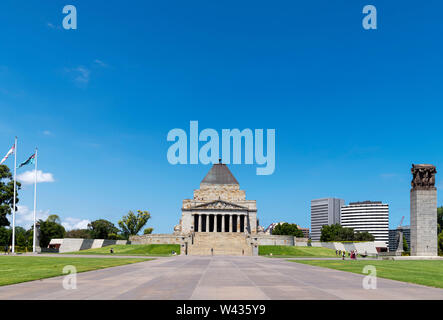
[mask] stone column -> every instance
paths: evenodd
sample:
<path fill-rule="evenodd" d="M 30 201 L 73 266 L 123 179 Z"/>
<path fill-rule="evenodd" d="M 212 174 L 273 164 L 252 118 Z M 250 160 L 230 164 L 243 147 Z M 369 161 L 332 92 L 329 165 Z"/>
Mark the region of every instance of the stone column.
<path fill-rule="evenodd" d="M 209 232 L 209 217 L 210 217 L 207 213 L 206 216 L 206 228 L 205 232 Z"/>
<path fill-rule="evenodd" d="M 221 223 L 222 221 L 221 227 L 222 225 L 221 232 L 225 232 L 225 214 L 222 214 L 222 219 Z"/>
<path fill-rule="evenodd" d="M 246 214 L 243 216 L 244 220 L 244 232 L 247 233 L 248 233 L 247 224 L 247 215 Z"/>
<path fill-rule="evenodd" d="M 217 232 L 217 219 L 218 217 L 216 213 L 214 216 L 214 232 Z"/>
<path fill-rule="evenodd" d="M 198 232 L 202 232 L 202 215 L 200 214 L 198 214 Z"/>
<path fill-rule="evenodd" d="M 240 215 L 237 215 L 237 228 L 236 232 L 240 232 L 241 231 L 240 229 L 241 225 L 240 221 L 241 217 Z"/>
<path fill-rule="evenodd" d="M 229 232 L 233 232 L 233 227 L 232 229 L 233 221 L 232 214 L 229 214 Z"/>
<path fill-rule="evenodd" d="M 410 192 L 410 228 L 411 256 L 438 256 L 437 239 L 437 191 L 435 187 L 435 180 L 436 168 L 432 165 L 420 164 L 418 165 L 413 165 L 411 170 L 413 177 L 411 184 L 412 188 Z M 402 246 L 401 242 L 398 246 Z"/>

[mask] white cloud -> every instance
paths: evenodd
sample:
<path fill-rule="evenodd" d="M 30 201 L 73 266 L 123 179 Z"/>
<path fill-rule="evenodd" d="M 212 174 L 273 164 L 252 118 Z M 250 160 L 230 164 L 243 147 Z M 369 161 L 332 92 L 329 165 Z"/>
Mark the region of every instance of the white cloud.
<path fill-rule="evenodd" d="M 26 230 L 30 229 L 33 225 L 33 210 L 28 207 L 24 205 L 17 205 L 16 220 L 16 225 L 25 228 Z M 89 220 L 69 217 L 65 219 L 62 219 L 62 223 L 61 223 L 66 230 L 79 229 L 86 229 L 88 224 L 92 221 Z M 36 221 L 40 220 L 46 220 L 50 214 L 50 210 L 36 210 Z M 7 216 L 11 224 L 10 226 L 12 227 L 12 214 Z"/>
<path fill-rule="evenodd" d="M 33 184 L 35 180 L 35 170 L 30 170 L 18 175 L 16 180 L 18 180 L 24 184 Z M 40 170 L 37 170 L 37 183 L 49 182 L 53 182 L 55 181 L 53 177 L 52 173 L 45 173 Z"/>
<path fill-rule="evenodd" d="M 94 62 L 95 64 L 104 68 L 108 67 L 108 65 L 102 61 L 98 59 L 95 59 Z"/>
<path fill-rule="evenodd" d="M 69 217 L 62 222 L 63 228 L 64 226 L 66 230 L 81 229 L 86 229 L 88 225 L 91 221 L 87 219 L 81 219 Z"/>
<path fill-rule="evenodd" d="M 16 222 L 15 220 L 16 226 L 24 227 L 27 231 L 33 224 L 33 209 L 31 209 L 24 205 L 17 205 L 16 218 Z M 36 220 L 38 221 L 39 219 L 46 220 L 49 215 L 49 210 L 37 210 L 36 213 Z M 8 218 L 10 222 L 12 228 L 12 215 L 8 215 Z"/>
<path fill-rule="evenodd" d="M 83 66 L 79 66 L 75 68 L 65 68 L 65 72 L 71 75 L 73 80 L 77 85 L 84 86 L 88 84 L 90 79 L 90 74 L 91 74 L 90 70 Z"/>
<path fill-rule="evenodd" d="M 45 130 L 44 129 L 43 134 L 48 136 L 52 134 L 51 131 L 47 130 Z"/>

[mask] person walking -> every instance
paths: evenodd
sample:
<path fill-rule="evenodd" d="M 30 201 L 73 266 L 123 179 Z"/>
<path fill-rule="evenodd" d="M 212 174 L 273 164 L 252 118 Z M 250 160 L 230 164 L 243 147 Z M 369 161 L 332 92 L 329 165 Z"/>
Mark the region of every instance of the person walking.
<path fill-rule="evenodd" d="M 8 245 L 5 245 L 4 248 L 5 256 L 8 252 Z"/>
<path fill-rule="evenodd" d="M 342 260 L 345 260 L 345 251 L 343 251 L 342 254 Z"/>

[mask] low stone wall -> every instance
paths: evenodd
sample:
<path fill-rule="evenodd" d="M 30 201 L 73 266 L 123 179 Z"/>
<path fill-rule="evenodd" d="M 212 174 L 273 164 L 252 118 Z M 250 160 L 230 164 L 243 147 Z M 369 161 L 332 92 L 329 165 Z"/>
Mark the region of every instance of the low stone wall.
<path fill-rule="evenodd" d="M 150 235 L 130 236 L 130 240 L 131 244 L 181 244 L 185 241 L 185 237 L 180 235 L 166 234 L 148 234 Z"/>
<path fill-rule="evenodd" d="M 309 239 L 302 238 L 298 238 L 293 236 L 279 235 L 269 235 L 257 234 L 250 237 L 257 238 L 257 241 L 258 245 L 274 245 L 295 246 L 307 246 L 308 240 Z"/>
<path fill-rule="evenodd" d="M 92 239 L 70 238 L 65 238 L 61 239 L 52 239 L 49 245 L 60 245 L 58 252 L 62 253 L 67 252 L 72 252 L 89 249 L 99 248 L 112 245 L 123 245 L 128 244 L 128 240 L 118 240 L 96 239 Z"/>
<path fill-rule="evenodd" d="M 322 247 L 331 249 L 336 250 L 346 251 L 349 252 L 355 250 L 360 254 L 365 254 L 365 252 L 369 255 L 375 255 L 378 253 L 376 249 L 376 245 L 375 242 L 349 242 L 351 243 L 343 242 L 313 242 L 312 241 L 311 246 L 316 247 Z"/>

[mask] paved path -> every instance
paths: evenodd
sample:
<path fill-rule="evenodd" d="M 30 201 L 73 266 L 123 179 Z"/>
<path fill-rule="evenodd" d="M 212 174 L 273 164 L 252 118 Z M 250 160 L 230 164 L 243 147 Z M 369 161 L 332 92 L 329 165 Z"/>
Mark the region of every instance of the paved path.
<path fill-rule="evenodd" d="M 93 271 L 78 274 L 77 290 L 64 290 L 62 286 L 63 277 L 59 277 L 0 287 L 0 299 L 163 299 L 323 299 L 443 299 L 443 289 L 433 288 L 378 278 L 378 290 L 363 290 L 362 285 L 363 275 L 356 274 L 290 262 L 280 259 L 273 259 L 261 257 L 200 257 L 179 257 L 161 258 L 151 261 Z"/>

